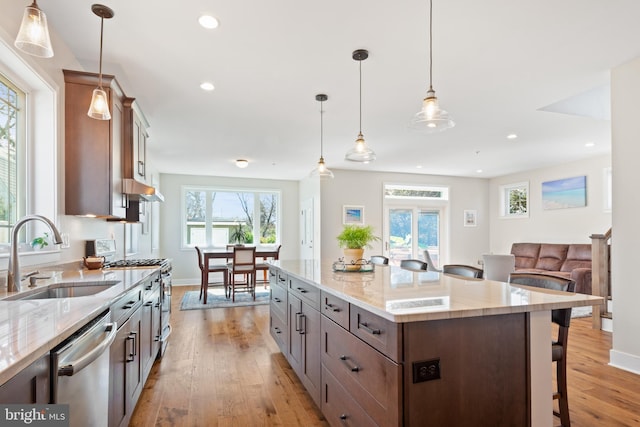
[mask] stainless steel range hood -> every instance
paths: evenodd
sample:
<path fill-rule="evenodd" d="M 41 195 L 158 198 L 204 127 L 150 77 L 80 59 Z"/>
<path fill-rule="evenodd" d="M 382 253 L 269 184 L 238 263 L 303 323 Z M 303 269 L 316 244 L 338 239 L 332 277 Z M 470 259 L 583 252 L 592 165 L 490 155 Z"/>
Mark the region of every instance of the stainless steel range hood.
<path fill-rule="evenodd" d="M 123 193 L 129 195 L 138 196 L 142 199 L 149 201 L 153 201 L 164 202 L 164 196 L 155 188 L 130 178 L 124 178 L 123 181 Z"/>

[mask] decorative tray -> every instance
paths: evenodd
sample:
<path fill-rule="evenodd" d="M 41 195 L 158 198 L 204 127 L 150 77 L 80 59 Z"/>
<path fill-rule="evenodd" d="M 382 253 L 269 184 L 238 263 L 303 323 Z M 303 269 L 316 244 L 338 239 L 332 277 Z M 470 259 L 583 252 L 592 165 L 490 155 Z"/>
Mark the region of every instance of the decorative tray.
<path fill-rule="evenodd" d="M 350 263 L 345 262 L 343 258 L 339 258 L 338 261 L 334 262 L 332 266 L 333 271 L 338 272 L 366 273 L 370 273 L 374 271 L 374 266 L 371 262 L 364 259 L 360 259 L 354 262 Z"/>

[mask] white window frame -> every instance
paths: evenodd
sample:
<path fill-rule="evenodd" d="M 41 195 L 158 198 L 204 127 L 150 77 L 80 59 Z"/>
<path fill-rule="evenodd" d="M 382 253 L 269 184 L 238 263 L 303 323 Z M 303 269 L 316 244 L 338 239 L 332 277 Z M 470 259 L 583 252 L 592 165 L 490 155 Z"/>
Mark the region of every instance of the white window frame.
<path fill-rule="evenodd" d="M 500 201 L 500 218 L 528 218 L 530 210 L 530 200 L 529 181 L 525 182 L 521 182 L 502 185 L 499 187 Z M 512 190 L 523 189 L 526 193 L 526 212 L 522 213 L 509 213 L 510 194 Z"/>
<path fill-rule="evenodd" d="M 212 228 L 211 195 L 215 192 L 230 192 L 253 193 L 255 198 L 253 218 L 260 218 L 259 194 L 276 194 L 278 198 L 278 202 L 276 218 L 276 243 L 262 244 L 254 238 L 253 244 L 258 248 L 271 248 L 276 247 L 281 243 L 282 223 L 282 191 L 277 189 L 265 189 L 230 187 L 191 186 L 182 186 L 181 191 L 181 249 L 192 249 L 195 245 L 187 243 L 186 199 L 186 193 L 192 191 L 200 191 L 205 192 L 205 226 L 206 246 L 210 247 L 214 247 L 212 240 Z M 259 236 L 260 221 L 254 221 L 252 232 L 254 236 Z M 226 245 L 219 246 L 224 248 Z"/>

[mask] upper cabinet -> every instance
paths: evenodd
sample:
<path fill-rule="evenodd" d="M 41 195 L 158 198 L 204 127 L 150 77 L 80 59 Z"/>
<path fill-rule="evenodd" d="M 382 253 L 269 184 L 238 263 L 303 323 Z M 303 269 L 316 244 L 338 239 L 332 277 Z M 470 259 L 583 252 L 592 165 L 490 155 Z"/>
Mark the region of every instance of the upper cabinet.
<path fill-rule="evenodd" d="M 65 81 L 65 214 L 71 215 L 93 216 L 135 222 L 139 220 L 140 201 L 163 201 L 163 196 L 153 187 L 148 184 L 146 150 L 148 122 L 134 99 L 126 96 L 113 76 L 103 75 L 103 87 L 107 94 L 112 118 L 106 121 L 89 118 L 87 114 L 93 90 L 98 86 L 98 74 L 63 70 Z"/>
<path fill-rule="evenodd" d="M 123 102 L 125 98 L 123 91 L 113 76 L 103 75 L 103 87 L 107 94 L 112 118 L 107 121 L 92 119 L 87 114 L 93 91 L 98 85 L 98 74 L 63 70 L 65 82 L 65 214 L 72 215 L 94 216 L 109 218 L 124 218 L 126 213 L 127 198 L 123 190 L 123 173 L 124 109 Z"/>
<path fill-rule="evenodd" d="M 146 161 L 146 149 L 148 137 L 148 131 L 149 125 L 147 120 L 134 98 L 127 98 L 124 100 L 125 122 L 125 133 L 127 140 L 127 149 L 124 154 L 124 176 L 145 183 L 149 183 L 147 174 Z"/>

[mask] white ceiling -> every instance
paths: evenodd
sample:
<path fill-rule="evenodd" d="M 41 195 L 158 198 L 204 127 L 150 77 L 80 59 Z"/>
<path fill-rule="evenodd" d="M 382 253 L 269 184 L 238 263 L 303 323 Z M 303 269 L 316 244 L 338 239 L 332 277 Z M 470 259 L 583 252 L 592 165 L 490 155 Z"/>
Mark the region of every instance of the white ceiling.
<path fill-rule="evenodd" d="M 419 108 L 428 86 L 428 0 L 327 0 L 316 2 L 293 0 L 153 0 L 103 0 L 116 14 L 104 23 L 104 72 L 115 74 L 129 96 L 136 96 L 150 123 L 149 159 L 160 172 L 261 178 L 302 179 L 313 169 L 320 153 L 320 114 L 315 95 L 324 92 L 330 97 L 324 104 L 324 156 L 330 168 L 489 177 L 590 157 L 611 151 L 608 101 L 609 69 L 640 55 L 640 2 L 633 0 L 548 0 L 526 1 L 500 0 L 434 0 L 433 85 L 441 104 L 455 120 L 456 127 L 443 133 L 430 135 L 409 130 L 406 125 Z M 88 71 L 98 71 L 100 19 L 91 12 L 91 0 L 40 1 L 39 6 L 46 12 L 55 37 L 61 37 Z M 369 145 L 377 152 L 378 160 L 366 165 L 345 162 L 344 155 L 353 145 L 358 132 L 358 63 L 351 58 L 352 50 L 366 48 L 371 54 L 362 64 L 362 131 Z M 196 20 L 205 11 L 221 20 L 218 30 L 204 30 Z M 238 157 L 250 160 L 249 168 L 240 170 L 233 165 Z M 198 86 L 205 80 L 216 84 L 214 92 L 203 92 Z M 520 136 L 514 141 L 505 138 L 510 132 Z"/>

